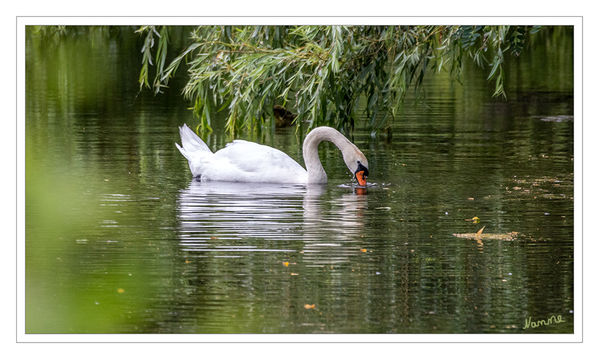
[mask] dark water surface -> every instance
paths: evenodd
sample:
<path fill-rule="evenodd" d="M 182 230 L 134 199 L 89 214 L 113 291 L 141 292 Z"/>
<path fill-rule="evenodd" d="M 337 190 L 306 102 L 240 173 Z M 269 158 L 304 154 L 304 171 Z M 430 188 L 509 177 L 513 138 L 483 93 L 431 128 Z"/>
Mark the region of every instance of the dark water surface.
<path fill-rule="evenodd" d="M 141 40 L 126 30 L 90 32 L 61 39 L 27 38 L 26 102 L 26 333 L 573 333 L 573 153 L 572 35 L 568 30 L 539 35 L 532 48 L 506 67 L 508 100 L 490 98 L 492 87 L 477 68 L 465 68 L 462 86 L 443 73 L 427 78 L 421 100 L 409 99 L 390 136 L 381 133 L 374 139 L 368 129 L 357 129 L 351 137 L 369 159 L 371 184 L 365 193 L 355 191 L 337 148 L 321 144 L 321 158 L 331 183 L 324 186 L 300 186 L 193 182 L 186 162 L 175 147 L 179 124 L 196 124 L 176 82 L 164 95 L 155 96 L 137 89 Z M 239 137 L 278 147 L 302 164 L 301 139 L 292 128 L 243 134 Z M 523 330 L 526 319 L 545 319 L 560 314 L 565 322 Z M 232 139 L 217 128 L 206 140 L 214 151 Z M 484 237 L 466 237 L 484 227 Z"/>

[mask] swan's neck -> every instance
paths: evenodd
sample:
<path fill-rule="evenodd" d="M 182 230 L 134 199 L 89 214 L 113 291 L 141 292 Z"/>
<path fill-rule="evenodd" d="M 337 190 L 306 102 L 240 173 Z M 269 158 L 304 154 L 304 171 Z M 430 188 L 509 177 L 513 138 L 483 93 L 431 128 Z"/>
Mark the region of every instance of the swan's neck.
<path fill-rule="evenodd" d="M 327 176 L 318 156 L 318 145 L 323 141 L 330 141 L 344 153 L 344 154 L 355 147 L 349 140 L 338 131 L 329 127 L 318 127 L 311 131 L 306 137 L 303 144 L 303 155 L 308 175 L 308 183 L 327 183 Z"/>

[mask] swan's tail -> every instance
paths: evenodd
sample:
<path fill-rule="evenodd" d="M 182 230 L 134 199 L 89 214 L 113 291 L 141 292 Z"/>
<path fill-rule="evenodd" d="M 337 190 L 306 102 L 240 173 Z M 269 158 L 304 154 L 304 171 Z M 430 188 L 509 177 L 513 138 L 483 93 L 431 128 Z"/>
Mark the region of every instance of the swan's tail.
<path fill-rule="evenodd" d="M 182 146 L 176 143 L 175 144 L 184 157 L 191 161 L 195 156 L 193 154 L 199 151 L 213 153 L 206 144 L 185 124 L 179 128 Z"/>

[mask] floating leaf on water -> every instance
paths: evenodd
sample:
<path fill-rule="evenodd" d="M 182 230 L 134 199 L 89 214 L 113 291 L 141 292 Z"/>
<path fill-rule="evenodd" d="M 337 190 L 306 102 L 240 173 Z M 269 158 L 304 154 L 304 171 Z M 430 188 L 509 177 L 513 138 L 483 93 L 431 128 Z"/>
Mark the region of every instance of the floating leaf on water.
<path fill-rule="evenodd" d="M 300 274 L 296 273 L 293 273 L 293 272 L 289 274 L 292 276 L 297 276 Z"/>
<path fill-rule="evenodd" d="M 315 309 L 315 304 L 305 304 L 304 307 L 306 309 Z"/>
<path fill-rule="evenodd" d="M 484 226 L 476 232 L 476 236 L 481 236 L 485 228 L 485 226 Z"/>
<path fill-rule="evenodd" d="M 476 233 L 453 233 L 452 235 L 455 237 L 461 238 L 474 239 L 478 241 L 483 240 L 493 240 L 512 241 L 516 240 L 520 234 L 519 232 L 495 233 L 482 233 L 485 227 L 484 227 Z"/>
<path fill-rule="evenodd" d="M 470 201 L 472 201 L 476 199 L 473 197 L 470 197 L 466 198 Z"/>

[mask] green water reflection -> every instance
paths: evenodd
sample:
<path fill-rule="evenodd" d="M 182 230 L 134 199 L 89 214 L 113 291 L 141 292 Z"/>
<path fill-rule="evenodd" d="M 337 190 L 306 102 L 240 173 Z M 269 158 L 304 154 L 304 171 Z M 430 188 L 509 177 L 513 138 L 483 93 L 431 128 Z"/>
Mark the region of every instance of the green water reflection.
<path fill-rule="evenodd" d="M 369 159 L 372 185 L 364 195 L 351 190 L 349 175 L 334 146 L 321 145 L 321 157 L 331 183 L 323 187 L 248 186 L 229 184 L 204 184 L 192 182 L 187 165 L 174 146 L 181 123 L 195 124 L 177 82 L 164 94 L 156 97 L 137 89 L 141 41 L 130 28 L 115 28 L 43 39 L 28 32 L 26 67 L 26 333 L 573 333 L 573 45 L 571 28 L 548 31 L 534 39 L 530 50 L 506 65 L 508 100 L 490 98 L 492 87 L 478 68 L 465 68 L 462 86 L 442 73 L 426 79 L 423 98 L 410 98 L 391 134 L 372 138 L 367 129 L 357 129 L 352 138 Z M 301 139 L 292 129 L 241 134 L 245 138 L 280 148 L 301 163 Z M 478 240 L 454 237 L 453 233 L 472 233 L 484 225 L 486 233 L 521 232 L 516 241 Z M 526 318 L 544 319 L 561 314 L 566 322 L 523 330 Z M 217 128 L 206 141 L 217 150 L 231 139 Z M 480 224 L 465 220 L 480 217 Z"/>

